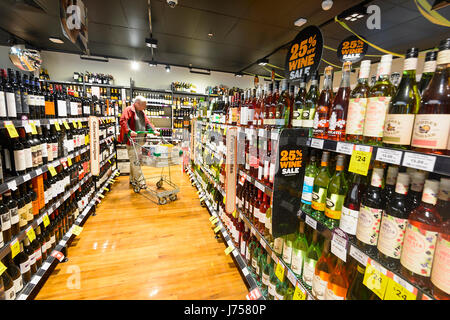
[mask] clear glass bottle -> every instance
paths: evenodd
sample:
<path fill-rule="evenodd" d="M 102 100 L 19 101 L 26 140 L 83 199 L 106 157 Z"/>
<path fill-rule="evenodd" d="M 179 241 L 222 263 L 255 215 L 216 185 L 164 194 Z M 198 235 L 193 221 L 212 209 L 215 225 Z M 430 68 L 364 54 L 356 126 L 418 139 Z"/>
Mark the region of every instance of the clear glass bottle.
<path fill-rule="evenodd" d="M 334 96 L 333 91 L 333 84 L 332 86 L 333 78 L 333 67 L 327 66 L 325 69 L 324 74 L 325 76 L 323 88 L 318 100 L 314 116 L 313 135 L 315 138 L 328 139 L 328 134 L 327 132 L 329 124 L 329 114 L 333 100 Z"/>

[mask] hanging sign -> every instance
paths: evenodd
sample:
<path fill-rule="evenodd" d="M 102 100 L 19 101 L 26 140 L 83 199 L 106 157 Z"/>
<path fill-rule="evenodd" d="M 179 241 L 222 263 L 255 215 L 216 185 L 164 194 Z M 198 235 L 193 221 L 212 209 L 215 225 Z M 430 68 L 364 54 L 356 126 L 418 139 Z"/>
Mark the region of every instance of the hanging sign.
<path fill-rule="evenodd" d="M 348 61 L 353 63 L 353 64 L 362 60 L 367 52 L 368 47 L 367 43 L 361 40 L 357 36 L 352 35 L 344 39 L 339 45 L 337 49 L 337 56 L 340 61 L 344 62 Z"/>
<path fill-rule="evenodd" d="M 291 81 L 296 80 L 300 80 L 305 73 L 308 77 L 317 70 L 322 57 L 323 43 L 323 37 L 320 29 L 316 26 L 309 26 L 299 32 L 299 33 L 291 43 L 286 59 L 285 68 L 286 77 Z"/>
<path fill-rule="evenodd" d="M 100 149 L 99 128 L 99 122 L 97 117 L 91 116 L 89 118 L 90 142 L 90 147 L 91 169 L 91 174 L 95 176 L 99 174 L 100 168 L 100 154 L 99 147 Z"/>
<path fill-rule="evenodd" d="M 87 9 L 84 4 L 82 0 L 60 0 L 60 20 L 62 31 L 65 37 L 69 39 L 73 43 L 77 45 L 84 53 L 89 55 L 88 42 L 88 18 Z"/>

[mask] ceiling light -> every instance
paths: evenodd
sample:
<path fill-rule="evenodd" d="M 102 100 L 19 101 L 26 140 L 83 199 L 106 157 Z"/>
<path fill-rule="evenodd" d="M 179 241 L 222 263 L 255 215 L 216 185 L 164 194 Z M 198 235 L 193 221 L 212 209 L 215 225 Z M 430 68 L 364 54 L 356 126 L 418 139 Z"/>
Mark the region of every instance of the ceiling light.
<path fill-rule="evenodd" d="M 353 18 L 350 16 L 348 17 L 346 17 L 345 20 L 349 20 Z"/>
<path fill-rule="evenodd" d="M 307 19 L 303 18 L 298 18 L 300 19 L 297 19 L 294 23 L 295 26 L 299 27 L 303 25 L 307 22 Z"/>
<path fill-rule="evenodd" d="M 267 58 L 264 58 L 260 59 L 257 61 L 258 65 L 263 66 L 264 66 L 269 62 Z"/>
<path fill-rule="evenodd" d="M 338 19 L 344 19 L 348 21 L 355 21 L 362 18 L 367 14 L 366 9 L 364 6 L 358 5 L 345 10 L 338 15 Z"/>
<path fill-rule="evenodd" d="M 49 40 L 54 43 L 61 44 L 65 42 L 62 40 L 62 39 L 54 37 L 49 37 Z"/>
<path fill-rule="evenodd" d="M 157 48 L 157 45 L 158 41 L 156 39 L 152 38 L 146 38 L 146 46 L 150 48 Z"/>
<path fill-rule="evenodd" d="M 234 76 L 238 77 L 242 77 L 243 75 L 243 73 L 239 72 L 234 74 L 236 75 Z"/>
<path fill-rule="evenodd" d="M 209 32 L 211 33 L 208 33 L 209 38 L 210 37 L 213 37 L 213 33 Z"/>
<path fill-rule="evenodd" d="M 357 18 L 351 18 L 350 21 L 353 21 L 351 22 L 356 21 L 357 21 Z"/>
<path fill-rule="evenodd" d="M 171 70 L 170 66 L 168 65 L 167 64 L 165 68 L 166 72 L 170 72 Z"/>
<path fill-rule="evenodd" d="M 139 68 L 139 63 L 136 61 L 132 61 L 131 64 L 131 69 L 134 70 L 138 70 Z"/>
<path fill-rule="evenodd" d="M 326 0 L 322 1 L 322 9 L 326 11 L 327 10 L 331 9 L 331 8 L 333 5 L 333 1 L 331 0 Z"/>
<path fill-rule="evenodd" d="M 358 15 L 357 18 L 359 19 L 364 17 L 364 15 Z"/>

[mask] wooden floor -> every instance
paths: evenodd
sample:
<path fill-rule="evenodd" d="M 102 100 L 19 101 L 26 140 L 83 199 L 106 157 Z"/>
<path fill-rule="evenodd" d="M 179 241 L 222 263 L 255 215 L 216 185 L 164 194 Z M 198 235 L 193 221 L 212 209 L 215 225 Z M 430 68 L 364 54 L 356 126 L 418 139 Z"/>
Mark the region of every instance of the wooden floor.
<path fill-rule="evenodd" d="M 207 210 L 201 207 L 195 188 L 191 186 L 186 174 L 181 173 L 180 167 L 173 167 L 172 180 L 182 188 L 177 200 L 161 207 L 142 195 L 134 193 L 129 186 L 127 176 L 120 177 L 98 207 L 96 216 L 90 216 L 85 224 L 82 232 L 74 241 L 68 251 L 69 261 L 58 265 L 35 299 L 189 299 L 244 299 L 248 291 L 231 257 L 224 254 L 224 243 L 215 239 Z M 158 175 L 155 169 L 149 169 Z"/>

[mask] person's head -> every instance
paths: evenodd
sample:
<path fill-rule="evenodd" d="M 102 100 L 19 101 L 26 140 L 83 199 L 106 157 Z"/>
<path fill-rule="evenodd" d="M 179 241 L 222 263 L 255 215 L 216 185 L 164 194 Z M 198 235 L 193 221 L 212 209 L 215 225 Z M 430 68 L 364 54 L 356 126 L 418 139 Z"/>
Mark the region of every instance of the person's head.
<path fill-rule="evenodd" d="M 142 96 L 137 96 L 134 100 L 134 105 L 137 111 L 141 111 L 145 110 L 146 106 L 146 98 Z"/>

